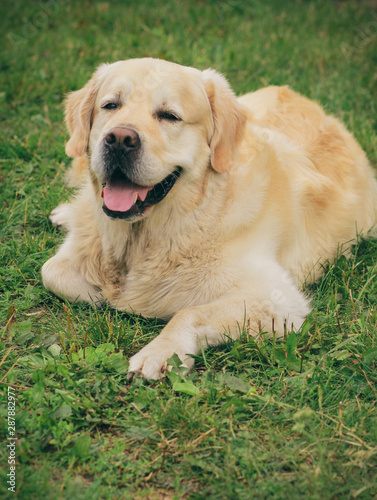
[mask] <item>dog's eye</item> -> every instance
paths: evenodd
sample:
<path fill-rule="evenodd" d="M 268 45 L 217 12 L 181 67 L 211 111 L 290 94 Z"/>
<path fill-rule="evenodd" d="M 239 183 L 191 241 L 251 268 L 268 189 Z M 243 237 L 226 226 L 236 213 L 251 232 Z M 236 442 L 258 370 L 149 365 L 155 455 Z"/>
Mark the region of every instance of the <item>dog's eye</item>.
<path fill-rule="evenodd" d="M 102 109 L 112 110 L 117 108 L 118 106 L 118 104 L 113 102 L 108 102 L 110 103 L 107 103 L 102 106 L 101 105 Z"/>
<path fill-rule="evenodd" d="M 157 118 L 160 120 L 165 120 L 173 122 L 174 121 L 182 121 L 182 119 L 174 113 L 166 111 L 159 111 L 157 114 Z"/>

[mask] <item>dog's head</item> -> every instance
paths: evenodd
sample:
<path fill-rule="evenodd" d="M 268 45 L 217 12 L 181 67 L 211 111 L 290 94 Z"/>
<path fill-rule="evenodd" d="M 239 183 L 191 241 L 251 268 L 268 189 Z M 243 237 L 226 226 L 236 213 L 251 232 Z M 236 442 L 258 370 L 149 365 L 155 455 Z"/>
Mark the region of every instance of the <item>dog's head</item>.
<path fill-rule="evenodd" d="M 111 217 L 133 221 L 144 217 L 169 194 L 174 186 L 187 182 L 200 182 L 209 167 L 222 174 L 231 169 L 237 145 L 242 135 L 246 119 L 243 109 L 238 103 L 225 78 L 213 70 L 202 71 L 160 60 L 147 58 L 124 61 L 100 66 L 85 87 L 69 95 L 66 104 L 66 123 L 71 136 L 66 146 L 67 155 L 78 158 L 88 152 L 91 158 L 90 166 L 92 176 L 99 189 L 102 184 L 103 210 Z"/>

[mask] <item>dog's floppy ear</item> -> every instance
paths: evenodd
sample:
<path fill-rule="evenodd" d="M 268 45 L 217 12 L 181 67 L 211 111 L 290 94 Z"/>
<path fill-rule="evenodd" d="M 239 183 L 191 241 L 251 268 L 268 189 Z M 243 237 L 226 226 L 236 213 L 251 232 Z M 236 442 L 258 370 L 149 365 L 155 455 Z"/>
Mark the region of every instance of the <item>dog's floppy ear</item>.
<path fill-rule="evenodd" d="M 66 145 L 66 154 L 71 157 L 79 157 L 84 155 L 87 150 L 91 125 L 91 118 L 98 87 L 98 79 L 94 76 L 82 89 L 70 93 L 66 98 L 65 117 L 67 127 L 70 134 L 70 138 Z"/>
<path fill-rule="evenodd" d="M 214 126 L 213 133 L 210 141 L 211 157 L 211 164 L 214 169 L 219 172 L 225 172 L 230 169 L 237 153 L 237 147 L 242 137 L 244 130 L 247 117 L 244 109 L 238 102 L 226 79 L 216 71 L 211 69 L 203 70 L 204 84 L 212 112 Z"/>

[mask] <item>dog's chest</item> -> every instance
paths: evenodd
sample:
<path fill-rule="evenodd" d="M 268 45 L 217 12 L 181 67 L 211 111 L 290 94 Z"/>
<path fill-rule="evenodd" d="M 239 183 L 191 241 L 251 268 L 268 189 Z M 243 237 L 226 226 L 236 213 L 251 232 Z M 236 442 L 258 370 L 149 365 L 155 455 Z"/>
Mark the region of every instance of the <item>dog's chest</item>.
<path fill-rule="evenodd" d="M 126 259 L 125 285 L 117 297 L 112 303 L 115 307 L 140 314 L 147 317 L 158 317 L 164 319 L 168 319 L 180 310 L 192 306 L 208 303 L 222 295 L 230 286 L 233 279 L 231 275 L 224 267 L 222 257 L 213 243 L 201 243 L 196 247 L 180 250 L 156 246 L 134 249 Z"/>

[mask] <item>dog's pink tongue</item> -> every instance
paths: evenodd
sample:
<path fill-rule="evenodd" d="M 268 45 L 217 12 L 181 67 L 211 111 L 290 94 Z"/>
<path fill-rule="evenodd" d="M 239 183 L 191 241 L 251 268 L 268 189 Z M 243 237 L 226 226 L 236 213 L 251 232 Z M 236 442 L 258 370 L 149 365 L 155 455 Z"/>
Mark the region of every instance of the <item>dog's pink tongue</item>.
<path fill-rule="evenodd" d="M 117 183 L 115 184 L 107 183 L 103 189 L 101 195 L 104 201 L 105 206 L 110 210 L 120 212 L 127 212 L 134 204 L 137 199 L 144 201 L 148 193 L 153 187 L 145 187 L 129 183 Z"/>

